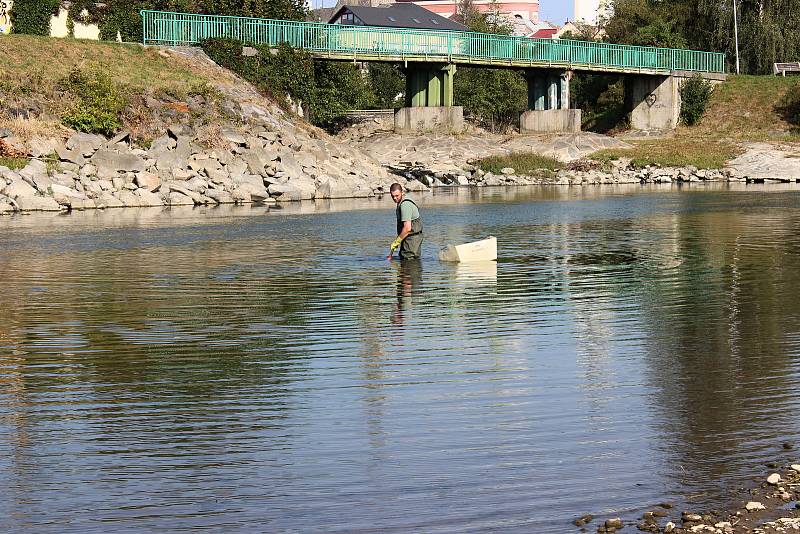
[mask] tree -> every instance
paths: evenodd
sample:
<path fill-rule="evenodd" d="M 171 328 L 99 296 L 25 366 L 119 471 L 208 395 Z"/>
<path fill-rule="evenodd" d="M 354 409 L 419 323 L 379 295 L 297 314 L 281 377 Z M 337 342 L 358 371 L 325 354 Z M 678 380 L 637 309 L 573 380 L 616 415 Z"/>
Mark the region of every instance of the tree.
<path fill-rule="evenodd" d="M 398 65 L 387 63 L 370 63 L 368 69 L 368 80 L 371 90 L 375 94 L 374 101 L 375 105 L 380 108 L 394 108 L 402 106 L 403 96 L 405 89 L 405 78 Z"/>

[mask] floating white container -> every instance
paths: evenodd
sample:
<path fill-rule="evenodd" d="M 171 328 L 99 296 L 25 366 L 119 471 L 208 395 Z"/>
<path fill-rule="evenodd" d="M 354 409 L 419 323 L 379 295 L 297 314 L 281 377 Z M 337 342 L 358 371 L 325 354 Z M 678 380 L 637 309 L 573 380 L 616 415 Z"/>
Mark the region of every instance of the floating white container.
<path fill-rule="evenodd" d="M 445 262 L 464 262 L 493 261 L 497 259 L 497 239 L 493 235 L 483 240 L 457 245 L 449 245 L 439 251 L 439 260 Z"/>

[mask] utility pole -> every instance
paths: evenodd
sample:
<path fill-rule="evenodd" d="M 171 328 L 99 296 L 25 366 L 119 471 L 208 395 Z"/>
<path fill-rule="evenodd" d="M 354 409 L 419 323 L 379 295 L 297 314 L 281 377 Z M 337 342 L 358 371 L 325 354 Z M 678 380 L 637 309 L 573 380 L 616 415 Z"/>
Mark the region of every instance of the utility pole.
<path fill-rule="evenodd" d="M 737 76 L 740 72 L 739 48 L 738 33 L 738 25 L 736 4 L 736 0 L 732 0 L 733 4 L 734 32 L 735 30 L 735 43 L 736 65 L 736 70 Z"/>

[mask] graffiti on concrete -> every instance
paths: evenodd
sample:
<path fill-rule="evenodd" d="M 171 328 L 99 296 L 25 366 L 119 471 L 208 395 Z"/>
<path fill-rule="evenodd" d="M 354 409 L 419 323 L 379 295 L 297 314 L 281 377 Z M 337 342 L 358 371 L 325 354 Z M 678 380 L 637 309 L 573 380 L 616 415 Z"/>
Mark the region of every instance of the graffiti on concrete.
<path fill-rule="evenodd" d="M 0 0 L 0 34 L 7 34 L 11 32 L 11 20 L 10 13 L 13 2 L 13 0 Z"/>

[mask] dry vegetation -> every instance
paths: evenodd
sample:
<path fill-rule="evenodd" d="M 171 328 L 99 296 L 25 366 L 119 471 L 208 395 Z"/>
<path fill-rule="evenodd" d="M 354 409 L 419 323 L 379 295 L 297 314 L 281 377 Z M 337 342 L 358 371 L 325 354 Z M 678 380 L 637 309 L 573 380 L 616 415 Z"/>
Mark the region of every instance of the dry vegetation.
<path fill-rule="evenodd" d="M 145 48 L 139 45 L 69 39 L 58 39 L 21 35 L 0 36 L 0 47 L 4 54 L 4 60 L 0 66 L 0 108 L 32 111 L 29 118 L 10 117 L 8 113 L 0 113 L 0 128 L 11 129 L 23 142 L 35 137 L 66 137 L 70 132 L 60 124 L 63 114 L 74 102 L 73 96 L 64 90 L 63 82 L 75 68 L 85 73 L 98 72 L 109 77 L 125 96 L 127 103 L 122 118 L 123 126 L 144 144 L 158 133 L 160 126 L 146 104 L 149 97 L 162 102 L 167 108 L 199 94 L 207 101 L 220 97 L 209 82 L 211 69 L 207 71 L 197 64 L 154 48 Z M 189 114 L 195 123 L 212 124 L 218 119 L 216 106 L 203 106 L 202 110 L 177 109 L 178 113 Z M 219 81 L 219 71 L 213 81 Z"/>
<path fill-rule="evenodd" d="M 635 142 L 636 147 L 626 150 L 606 150 L 596 153 L 591 157 L 600 160 L 631 158 L 634 165 L 693 166 L 700 168 L 720 168 L 728 161 L 741 153 L 740 143 L 758 141 L 778 141 L 784 143 L 800 142 L 797 124 L 793 124 L 783 109 L 785 95 L 799 82 L 795 79 L 769 76 L 730 76 L 727 82 L 716 86 L 704 118 L 694 127 L 678 127 L 673 137 L 656 141 L 645 141 Z"/>

